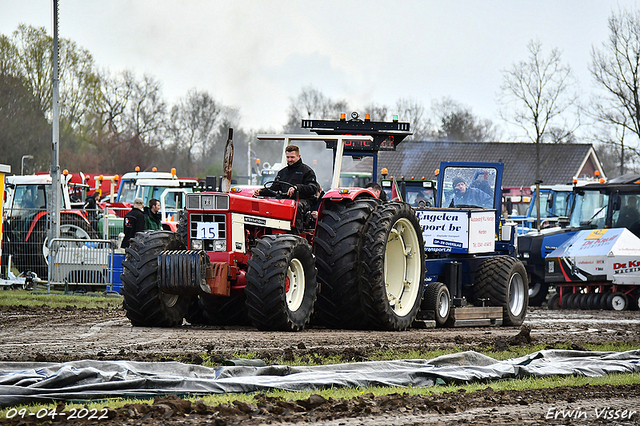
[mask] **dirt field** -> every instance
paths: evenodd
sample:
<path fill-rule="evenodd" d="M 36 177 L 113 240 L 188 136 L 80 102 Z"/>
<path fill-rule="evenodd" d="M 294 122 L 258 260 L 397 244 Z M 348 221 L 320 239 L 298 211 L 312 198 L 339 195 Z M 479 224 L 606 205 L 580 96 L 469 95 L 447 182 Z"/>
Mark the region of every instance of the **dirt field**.
<path fill-rule="evenodd" d="M 170 329 L 132 327 L 122 311 L 10 307 L 0 309 L 0 361 L 68 361 L 81 359 L 159 361 L 168 359 L 200 364 L 205 353 L 216 359 L 229 358 L 235 353 L 254 353 L 268 363 L 276 363 L 296 355 L 309 357 L 337 355 L 344 361 L 366 361 L 370 353 L 379 350 L 405 351 L 455 347 L 460 350 L 476 350 L 486 348 L 504 349 L 508 346 L 543 344 L 549 347 L 569 342 L 578 350 L 588 343 L 617 342 L 640 343 L 640 312 L 586 311 L 552 311 L 531 307 L 525 323 L 531 332 L 522 334 L 519 328 L 499 327 L 442 329 L 415 329 L 405 332 L 383 332 L 312 329 L 298 333 L 259 332 L 250 327 L 218 327 L 186 326 Z M 397 395 L 385 397 L 362 396 L 350 401 L 328 401 L 319 396 L 300 401 L 282 401 L 263 398 L 254 405 L 239 404 L 231 407 L 213 407 L 171 399 L 158 400 L 153 406 L 132 407 L 109 412 L 110 420 L 101 420 L 100 424 L 200 424 L 207 421 L 217 425 L 234 424 L 306 423 L 333 425 L 405 425 L 457 423 L 462 424 L 546 424 L 550 423 L 603 424 L 640 424 L 640 414 L 636 413 L 629 418 L 608 419 L 601 413 L 604 408 L 640 411 L 640 389 L 636 386 L 618 387 L 590 387 L 521 392 L 494 392 L 489 389 L 479 393 L 423 397 Z M 576 420 L 563 418 L 571 409 Z"/>

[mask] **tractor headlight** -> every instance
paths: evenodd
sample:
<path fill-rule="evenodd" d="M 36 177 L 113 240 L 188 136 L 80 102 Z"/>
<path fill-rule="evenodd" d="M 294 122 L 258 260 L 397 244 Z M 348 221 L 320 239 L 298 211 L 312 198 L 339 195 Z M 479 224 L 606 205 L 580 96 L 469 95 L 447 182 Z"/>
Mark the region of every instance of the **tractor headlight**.
<path fill-rule="evenodd" d="M 191 248 L 194 250 L 202 250 L 203 246 L 203 241 L 199 239 L 195 239 L 191 240 Z"/>
<path fill-rule="evenodd" d="M 226 250 L 226 240 L 215 240 L 214 243 L 214 251 L 221 252 L 227 251 Z"/>
<path fill-rule="evenodd" d="M 522 258 L 527 259 L 530 257 L 530 253 L 528 252 L 524 252 L 521 254 Z"/>

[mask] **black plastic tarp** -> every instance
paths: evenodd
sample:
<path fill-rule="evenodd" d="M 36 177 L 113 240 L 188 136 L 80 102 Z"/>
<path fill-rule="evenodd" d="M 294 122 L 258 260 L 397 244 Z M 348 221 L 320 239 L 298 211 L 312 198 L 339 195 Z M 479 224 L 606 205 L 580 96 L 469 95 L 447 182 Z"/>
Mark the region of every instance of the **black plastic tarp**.
<path fill-rule="evenodd" d="M 553 350 L 544 350 L 518 358 L 500 361 L 472 351 L 442 356 L 429 360 L 420 359 L 337 364 L 320 366 L 228 366 L 212 368 L 175 362 L 100 361 L 88 360 L 60 363 L 18 362 L 0 362 L 0 407 L 38 401 L 59 400 L 84 400 L 117 397 L 136 397 L 141 398 L 170 394 L 187 394 L 238 393 L 277 389 L 296 391 L 341 387 L 398 386 L 428 387 L 438 383 L 481 381 L 538 376 L 576 375 L 592 377 L 615 373 L 640 372 L 640 350 L 621 352 L 596 352 Z"/>

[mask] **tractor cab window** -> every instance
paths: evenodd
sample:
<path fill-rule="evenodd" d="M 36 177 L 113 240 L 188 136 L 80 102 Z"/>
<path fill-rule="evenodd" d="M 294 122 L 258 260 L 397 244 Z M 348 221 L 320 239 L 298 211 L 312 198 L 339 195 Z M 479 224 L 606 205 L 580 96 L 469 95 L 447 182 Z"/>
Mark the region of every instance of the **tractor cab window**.
<path fill-rule="evenodd" d="M 416 186 L 409 186 L 409 184 L 406 188 L 406 202 L 410 204 L 413 207 L 433 207 L 435 201 L 434 192 L 433 188 L 427 188 Z"/>
<path fill-rule="evenodd" d="M 604 228 L 605 226 L 609 194 L 603 193 L 597 190 L 582 190 L 576 194 L 575 202 L 570 219 L 570 226 L 574 227 L 587 226 L 594 228 Z"/>
<path fill-rule="evenodd" d="M 627 228 L 631 230 L 635 233 L 640 225 L 640 205 L 637 194 L 620 194 L 620 210 L 613 212 L 612 222 L 616 228 Z"/>
<path fill-rule="evenodd" d="M 131 203 L 135 200 L 136 190 L 136 180 L 129 180 L 127 181 L 123 181 L 120 195 L 119 202 L 124 203 Z"/>
<path fill-rule="evenodd" d="M 494 208 L 497 173 L 496 169 L 491 168 L 447 167 L 444 172 L 443 180 L 444 184 L 441 203 L 441 207 L 465 207 Z"/>
<path fill-rule="evenodd" d="M 17 185 L 15 189 L 12 209 L 46 209 L 45 185 Z"/>

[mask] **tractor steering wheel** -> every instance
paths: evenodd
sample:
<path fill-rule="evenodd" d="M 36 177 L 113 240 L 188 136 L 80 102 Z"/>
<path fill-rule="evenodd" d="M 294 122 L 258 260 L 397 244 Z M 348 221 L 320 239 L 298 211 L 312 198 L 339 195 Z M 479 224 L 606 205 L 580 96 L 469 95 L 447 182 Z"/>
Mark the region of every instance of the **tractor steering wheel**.
<path fill-rule="evenodd" d="M 288 182 L 282 181 L 272 181 L 264 183 L 264 188 L 268 195 L 266 196 L 272 196 L 278 198 L 289 198 L 288 194 L 287 194 L 288 188 L 295 188 L 295 185 Z M 272 185 L 277 184 L 287 186 L 287 191 L 277 190 L 272 189 Z"/>

